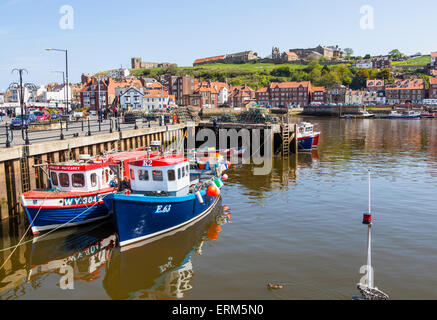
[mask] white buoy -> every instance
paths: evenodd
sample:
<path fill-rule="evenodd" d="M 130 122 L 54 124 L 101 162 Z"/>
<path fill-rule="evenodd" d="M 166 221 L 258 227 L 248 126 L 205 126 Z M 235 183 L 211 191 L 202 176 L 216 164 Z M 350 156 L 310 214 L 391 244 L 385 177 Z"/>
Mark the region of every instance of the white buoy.
<path fill-rule="evenodd" d="M 203 204 L 204 201 L 202 196 L 200 192 L 201 191 L 196 191 L 195 194 L 199 202 L 199 203 Z"/>

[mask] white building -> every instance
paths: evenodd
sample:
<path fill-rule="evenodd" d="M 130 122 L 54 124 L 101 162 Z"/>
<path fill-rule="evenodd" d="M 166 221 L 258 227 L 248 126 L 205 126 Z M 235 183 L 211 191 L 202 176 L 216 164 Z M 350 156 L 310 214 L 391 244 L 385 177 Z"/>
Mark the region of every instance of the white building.
<path fill-rule="evenodd" d="M 53 105 L 57 103 L 59 107 L 65 103 L 66 103 L 67 96 L 67 92 L 68 90 L 68 101 L 70 101 L 71 103 L 72 97 L 71 87 L 67 90 L 67 86 L 63 84 L 53 86 L 48 89 L 47 88 L 44 92 L 44 89 L 40 89 L 43 95 L 43 100 Z"/>
<path fill-rule="evenodd" d="M 141 109 L 143 105 L 143 98 L 144 94 L 143 92 L 143 88 L 128 87 L 126 88 L 116 88 L 119 89 L 120 97 L 120 105 L 123 110 L 132 109 Z"/>
<path fill-rule="evenodd" d="M 125 68 L 119 68 L 121 69 L 117 69 L 109 71 L 106 75 L 107 76 L 117 79 L 122 79 L 128 77 L 130 74 L 129 69 Z"/>
<path fill-rule="evenodd" d="M 353 65 L 355 67 L 361 69 L 371 69 L 373 65 L 372 62 L 373 61 L 361 61 L 363 62 L 359 62 Z"/>
<path fill-rule="evenodd" d="M 143 101 L 143 106 L 146 110 L 151 111 L 155 109 L 163 109 L 168 107 L 172 102 L 173 101 L 170 101 L 169 95 L 167 92 L 160 90 L 148 90 L 144 92 Z"/>

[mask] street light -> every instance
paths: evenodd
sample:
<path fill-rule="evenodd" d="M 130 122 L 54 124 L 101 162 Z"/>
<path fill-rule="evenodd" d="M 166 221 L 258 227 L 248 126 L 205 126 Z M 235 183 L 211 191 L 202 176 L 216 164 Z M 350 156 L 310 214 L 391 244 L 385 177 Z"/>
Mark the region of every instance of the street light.
<path fill-rule="evenodd" d="M 69 111 L 69 107 L 68 92 L 69 83 L 68 82 L 68 51 L 63 49 L 46 48 L 47 51 L 56 51 L 65 52 L 66 66 L 65 79 L 66 77 L 66 106 L 67 112 Z M 65 112 L 64 113 L 65 115 Z"/>
<path fill-rule="evenodd" d="M 64 71 L 52 71 L 52 73 L 62 73 L 63 78 L 64 92 L 64 103 L 63 103 L 65 107 L 66 97 L 66 88 L 65 79 L 65 75 Z"/>
<path fill-rule="evenodd" d="M 27 110 L 25 110 L 24 105 L 24 96 L 25 92 L 24 89 L 26 88 L 32 91 L 37 90 L 37 88 L 34 84 L 30 83 L 27 83 L 23 84 L 22 75 L 23 77 L 23 72 L 27 72 L 25 73 L 28 74 L 28 70 L 21 68 L 19 69 L 13 69 L 12 72 L 16 71 L 18 72 L 20 77 L 20 81 L 19 83 L 15 82 L 11 83 L 9 86 L 8 90 L 19 90 L 19 96 L 21 111 L 21 117 L 22 123 L 21 127 L 22 133 L 22 137 L 25 142 L 26 145 L 30 144 L 29 141 L 28 136 L 28 132 L 27 123 L 25 127 L 24 125 L 25 115 L 27 115 Z"/>

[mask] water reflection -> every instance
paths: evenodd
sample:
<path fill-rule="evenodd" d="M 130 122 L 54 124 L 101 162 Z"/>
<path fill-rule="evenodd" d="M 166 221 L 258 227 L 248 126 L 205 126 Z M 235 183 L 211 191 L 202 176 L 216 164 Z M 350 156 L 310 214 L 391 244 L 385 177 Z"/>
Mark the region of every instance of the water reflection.
<path fill-rule="evenodd" d="M 248 196 L 264 198 L 267 193 L 273 190 L 287 190 L 296 186 L 298 175 L 298 170 L 305 168 L 317 168 L 319 161 L 319 154 L 317 150 L 314 150 L 310 152 L 302 152 L 297 155 L 292 155 L 288 157 L 274 157 L 272 160 L 272 169 L 267 175 L 254 175 L 253 173 L 254 165 L 236 165 L 232 167 L 229 173 L 230 179 L 226 182 L 232 185 L 242 185 L 249 191 L 247 194 Z"/>
<path fill-rule="evenodd" d="M 218 240 L 222 225 L 230 222 L 231 214 L 228 206 L 221 206 L 221 199 L 211 213 L 206 217 L 194 224 L 164 235 L 159 239 L 121 253 L 111 221 L 80 227 L 64 229 L 30 241 L 18 248 L 24 253 L 19 264 L 14 263 L 14 269 L 0 277 L 0 299 L 16 299 L 25 297 L 36 293 L 38 298 L 52 298 L 53 294 L 67 294 L 66 298 L 71 297 L 68 289 L 83 289 L 78 284 L 95 282 L 99 279 L 110 298 L 117 299 L 135 298 L 146 299 L 183 298 L 186 292 L 192 288 L 190 282 L 193 275 L 192 255 L 202 255 L 204 242 Z M 91 292 L 78 292 L 86 297 Z"/>
<path fill-rule="evenodd" d="M 111 223 L 107 222 L 80 227 L 64 229 L 38 238 L 21 246 L 16 250 L 25 252 L 22 263 L 14 267 L 13 272 L 7 273 L 0 281 L 0 299 L 16 299 L 42 287 L 49 274 L 57 274 L 59 281 L 53 284 L 61 289 L 74 289 L 76 281 L 92 282 L 99 278 L 101 271 L 109 257 L 110 253 L 116 242 L 116 238 Z"/>
<path fill-rule="evenodd" d="M 213 241 L 217 239 L 221 230 L 221 225 L 228 223 L 231 217 L 229 208 L 220 206 L 221 200 L 212 213 L 202 220 L 191 226 L 174 234 L 129 250 L 121 252 L 118 249 L 114 250 L 103 281 L 103 285 L 108 295 L 113 299 L 179 299 L 185 297 L 187 292 L 192 289 L 191 280 L 194 273 L 192 261 L 193 255 L 201 255 L 204 243 L 208 241 Z"/>

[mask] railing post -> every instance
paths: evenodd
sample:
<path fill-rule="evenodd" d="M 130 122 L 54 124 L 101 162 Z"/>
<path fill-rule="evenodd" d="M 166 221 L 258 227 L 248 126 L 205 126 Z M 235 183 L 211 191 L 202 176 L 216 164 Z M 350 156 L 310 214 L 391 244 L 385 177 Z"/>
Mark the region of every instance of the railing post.
<path fill-rule="evenodd" d="M 60 136 L 60 140 L 64 140 L 63 129 L 62 120 L 61 118 L 60 125 L 61 131 Z"/>
<path fill-rule="evenodd" d="M 111 116 L 109 119 L 110 123 L 110 133 L 114 132 L 113 131 L 113 127 L 112 129 L 113 124 Z"/>
<path fill-rule="evenodd" d="M 6 121 L 6 146 L 8 149 L 11 145 L 10 144 L 9 135 L 8 128 L 9 130 L 8 125 L 8 124 Z M 12 133 L 12 130 L 11 131 Z"/>
<path fill-rule="evenodd" d="M 99 133 L 101 130 L 101 120 L 100 118 L 98 122 L 99 124 Z"/>
<path fill-rule="evenodd" d="M 117 120 L 118 124 L 118 130 L 120 133 L 121 129 L 120 123 L 120 119 L 118 116 Z"/>
<path fill-rule="evenodd" d="M 91 136 L 90 124 L 90 120 L 88 117 L 88 129 L 87 136 Z"/>
<path fill-rule="evenodd" d="M 82 118 L 81 123 L 81 127 L 82 133 L 84 130 L 84 125 L 83 124 L 84 120 Z"/>
<path fill-rule="evenodd" d="M 25 133 L 25 137 L 26 135 L 25 141 L 25 145 L 29 145 L 30 143 L 28 135 L 28 127 L 30 123 L 27 125 L 26 124 Z"/>
<path fill-rule="evenodd" d="M 135 124 L 134 129 L 138 129 L 137 122 L 136 120 L 138 119 L 134 118 L 134 122 Z"/>

